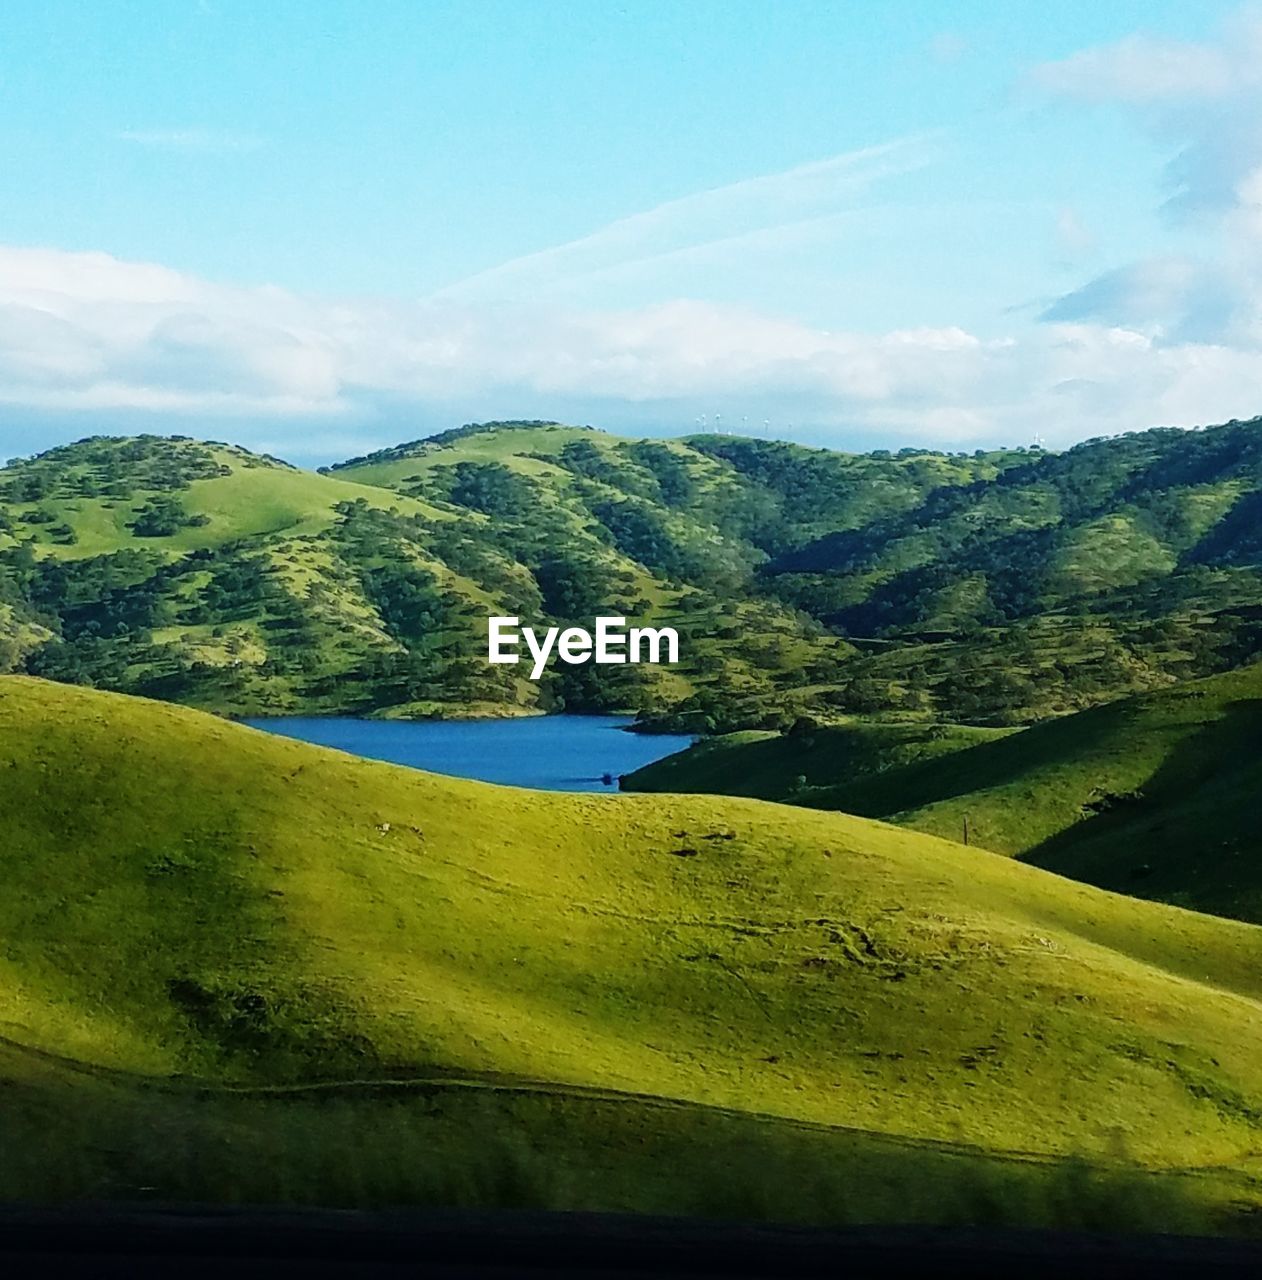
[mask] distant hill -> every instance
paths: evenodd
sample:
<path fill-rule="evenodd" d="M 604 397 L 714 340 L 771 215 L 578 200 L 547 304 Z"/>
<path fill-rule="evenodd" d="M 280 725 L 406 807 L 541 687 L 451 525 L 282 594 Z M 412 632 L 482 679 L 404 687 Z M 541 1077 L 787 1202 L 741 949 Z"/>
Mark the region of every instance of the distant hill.
<path fill-rule="evenodd" d="M 862 819 L 727 798 L 561 795 L 492 787 L 358 760 L 167 705 L 10 676 L 0 679 L 0 896 L 2 1193 L 11 1198 L 180 1198 L 612 1208 L 806 1220 L 989 1221 L 1211 1230 L 1230 1210 L 1262 1204 L 1242 1160 L 1262 1125 L 1262 929 L 1101 892 L 982 851 Z"/>
<path fill-rule="evenodd" d="M 1262 652 L 1262 587 L 1251 514 L 1262 490 L 1262 419 L 1196 431 L 1158 430 L 1083 444 L 1060 455 L 1036 449 L 952 456 L 923 450 L 851 455 L 735 436 L 704 435 L 677 441 L 621 441 L 590 431 L 526 424 L 466 428 L 446 438 L 399 447 L 336 472 L 414 496 L 440 499 L 454 474 L 510 472 L 561 498 L 590 528 L 606 530 L 631 557 L 665 568 L 661 543 L 642 536 L 664 506 L 702 528 L 689 581 L 721 585 L 720 596 L 781 600 L 822 622 L 856 647 L 842 666 L 806 672 L 805 693 L 779 680 L 780 704 L 825 716 L 898 712 L 990 724 L 1020 724 L 1181 679 L 1228 669 Z M 762 690 L 733 698 L 720 679 L 700 683 L 676 709 L 653 717 L 666 728 L 757 727 L 758 711 L 772 702 Z"/>
<path fill-rule="evenodd" d="M 878 817 L 928 833 L 961 839 L 967 822 L 972 843 L 1102 887 L 1262 923 L 1262 839 L 1258 826 L 1258 798 L 1262 793 L 1262 664 L 1126 699 L 991 740 L 970 742 L 959 730 L 874 724 L 814 729 L 791 735 L 733 735 L 713 739 L 624 778 L 626 789 L 745 794 Z"/>
<path fill-rule="evenodd" d="M 1110 684 L 1117 690 L 1153 687 L 1166 675 L 1204 674 L 1258 653 L 1262 613 L 1262 419 L 1198 430 L 1161 429 L 1087 442 L 1062 453 L 1037 452 L 988 480 L 936 490 L 913 509 L 892 509 L 859 528 L 839 529 L 775 557 L 762 571 L 783 598 L 800 604 L 844 635 L 883 641 L 893 648 L 873 658 L 865 675 L 945 689 L 958 717 L 1006 717 L 1012 723 L 1093 703 L 1093 685 Z"/>
<path fill-rule="evenodd" d="M 510 423 L 473 425 L 316 475 L 230 447 L 180 439 L 90 439 L 0 470 L 0 602 L 7 602 L 7 664 L 45 677 L 154 696 L 236 714 L 307 710 L 407 715 L 625 709 L 663 716 L 694 695 L 712 708 L 692 715 L 702 729 L 717 719 L 788 724 L 810 701 L 812 685 L 835 687 L 852 649 L 806 615 L 753 588 L 753 569 L 768 556 L 745 537 L 719 532 L 720 514 L 748 521 L 747 499 L 722 467 L 684 443 L 619 440 L 585 428 Z M 554 668 L 538 684 L 485 662 L 487 616 L 514 613 L 537 623 L 577 621 L 613 611 L 682 631 L 684 660 L 678 668 Z M 913 476 L 912 493 L 979 474 L 981 462 L 840 460 L 834 467 Z M 810 527 L 828 527 L 829 508 Z"/>
<path fill-rule="evenodd" d="M 835 601 L 838 622 L 865 635 L 958 629 L 962 624 L 1006 621 L 1092 596 L 1107 595 L 1193 568 L 1256 568 L 1262 561 L 1262 419 L 1196 431 L 1160 429 L 1089 442 L 1060 453 L 1039 452 L 977 484 L 935 490 L 915 509 L 889 511 L 860 528 L 836 531 L 778 557 L 768 569 L 775 575 L 804 575 L 801 590 L 845 582 Z"/>
<path fill-rule="evenodd" d="M 916 449 L 856 455 L 728 435 L 628 441 L 591 429 L 544 422 L 476 423 L 312 474 L 233 448 L 181 439 L 88 440 L 0 470 L 0 666 L 238 713 L 307 710 L 409 715 L 629 709 L 648 727 L 702 732 L 787 727 L 804 714 L 827 721 L 867 715 L 1001 727 L 1026 724 L 1136 692 L 1231 669 L 1262 654 L 1262 579 L 1257 532 L 1262 490 L 1262 420 L 1195 431 L 1155 431 L 1084 444 L 1059 455 L 1032 449 L 952 455 Z M 681 630 L 684 663 L 677 669 L 575 667 L 552 671 L 538 685 L 485 664 L 485 617 L 495 611 L 561 624 L 612 610 Z"/>

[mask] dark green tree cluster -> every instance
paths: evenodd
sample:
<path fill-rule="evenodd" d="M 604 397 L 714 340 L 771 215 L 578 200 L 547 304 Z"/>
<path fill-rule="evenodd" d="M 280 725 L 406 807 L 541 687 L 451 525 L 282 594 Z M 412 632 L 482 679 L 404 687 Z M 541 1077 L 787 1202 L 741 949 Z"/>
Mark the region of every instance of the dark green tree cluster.
<path fill-rule="evenodd" d="M 172 536 L 185 528 L 205 527 L 209 522 L 209 517 L 203 514 L 189 514 L 178 499 L 170 496 L 160 496 L 151 499 L 142 506 L 129 526 L 138 537 L 157 538 Z"/>

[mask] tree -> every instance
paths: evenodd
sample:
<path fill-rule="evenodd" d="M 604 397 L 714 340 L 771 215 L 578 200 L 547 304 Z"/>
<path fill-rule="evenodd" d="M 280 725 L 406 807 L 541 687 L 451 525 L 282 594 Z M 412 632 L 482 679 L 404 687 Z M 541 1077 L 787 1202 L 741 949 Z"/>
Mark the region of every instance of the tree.
<path fill-rule="evenodd" d="M 7 673 L 17 669 L 21 655 L 21 651 L 15 636 L 0 633 L 0 673 Z"/>
<path fill-rule="evenodd" d="M 139 511 L 130 526 L 138 537 L 167 537 L 178 533 L 182 528 L 204 526 L 210 522 L 206 515 L 189 515 L 177 498 L 164 495 L 152 499 Z"/>

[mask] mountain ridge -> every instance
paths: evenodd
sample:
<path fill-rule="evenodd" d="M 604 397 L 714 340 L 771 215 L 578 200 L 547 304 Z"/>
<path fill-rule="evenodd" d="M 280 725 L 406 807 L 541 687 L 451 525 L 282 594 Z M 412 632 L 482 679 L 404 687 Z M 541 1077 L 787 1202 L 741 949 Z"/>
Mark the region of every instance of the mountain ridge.
<path fill-rule="evenodd" d="M 239 449 L 180 439 L 95 437 L 0 471 L 0 664 L 244 715 L 295 710 L 424 716 L 464 710 L 632 710 L 646 727 L 709 732 L 875 713 L 987 725 L 1017 725 L 1239 665 L 1262 651 L 1262 582 L 1251 514 L 1262 490 L 1262 420 L 1192 431 L 1161 430 L 1093 442 L 1065 451 L 844 453 L 734 436 L 625 440 L 588 428 L 541 422 L 472 424 L 311 474 Z M 534 685 L 485 666 L 485 617 L 492 611 L 564 624 L 613 610 L 683 630 L 685 666 L 656 672 L 577 669 Z M 124 586 L 154 603 L 121 619 L 116 595 Z"/>

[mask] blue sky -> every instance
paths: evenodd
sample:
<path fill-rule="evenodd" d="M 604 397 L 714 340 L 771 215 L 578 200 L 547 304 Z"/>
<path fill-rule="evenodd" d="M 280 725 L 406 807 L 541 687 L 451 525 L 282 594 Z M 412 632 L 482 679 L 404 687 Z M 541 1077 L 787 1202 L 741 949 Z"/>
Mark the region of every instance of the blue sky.
<path fill-rule="evenodd" d="M 1209 421 L 1259 412 L 1262 334 L 1254 301 L 1262 272 L 1262 18 L 1253 10 L 1217 3 L 916 3 L 911 0 L 647 0 L 423 3 L 47 2 L 6 11 L 0 78 L 0 457 L 101 430 L 207 433 L 318 462 L 479 417 L 554 417 L 649 433 L 682 433 L 701 418 L 847 448 L 920 443 L 956 449 L 1042 437 L 1054 443 L 1160 423 Z"/>

